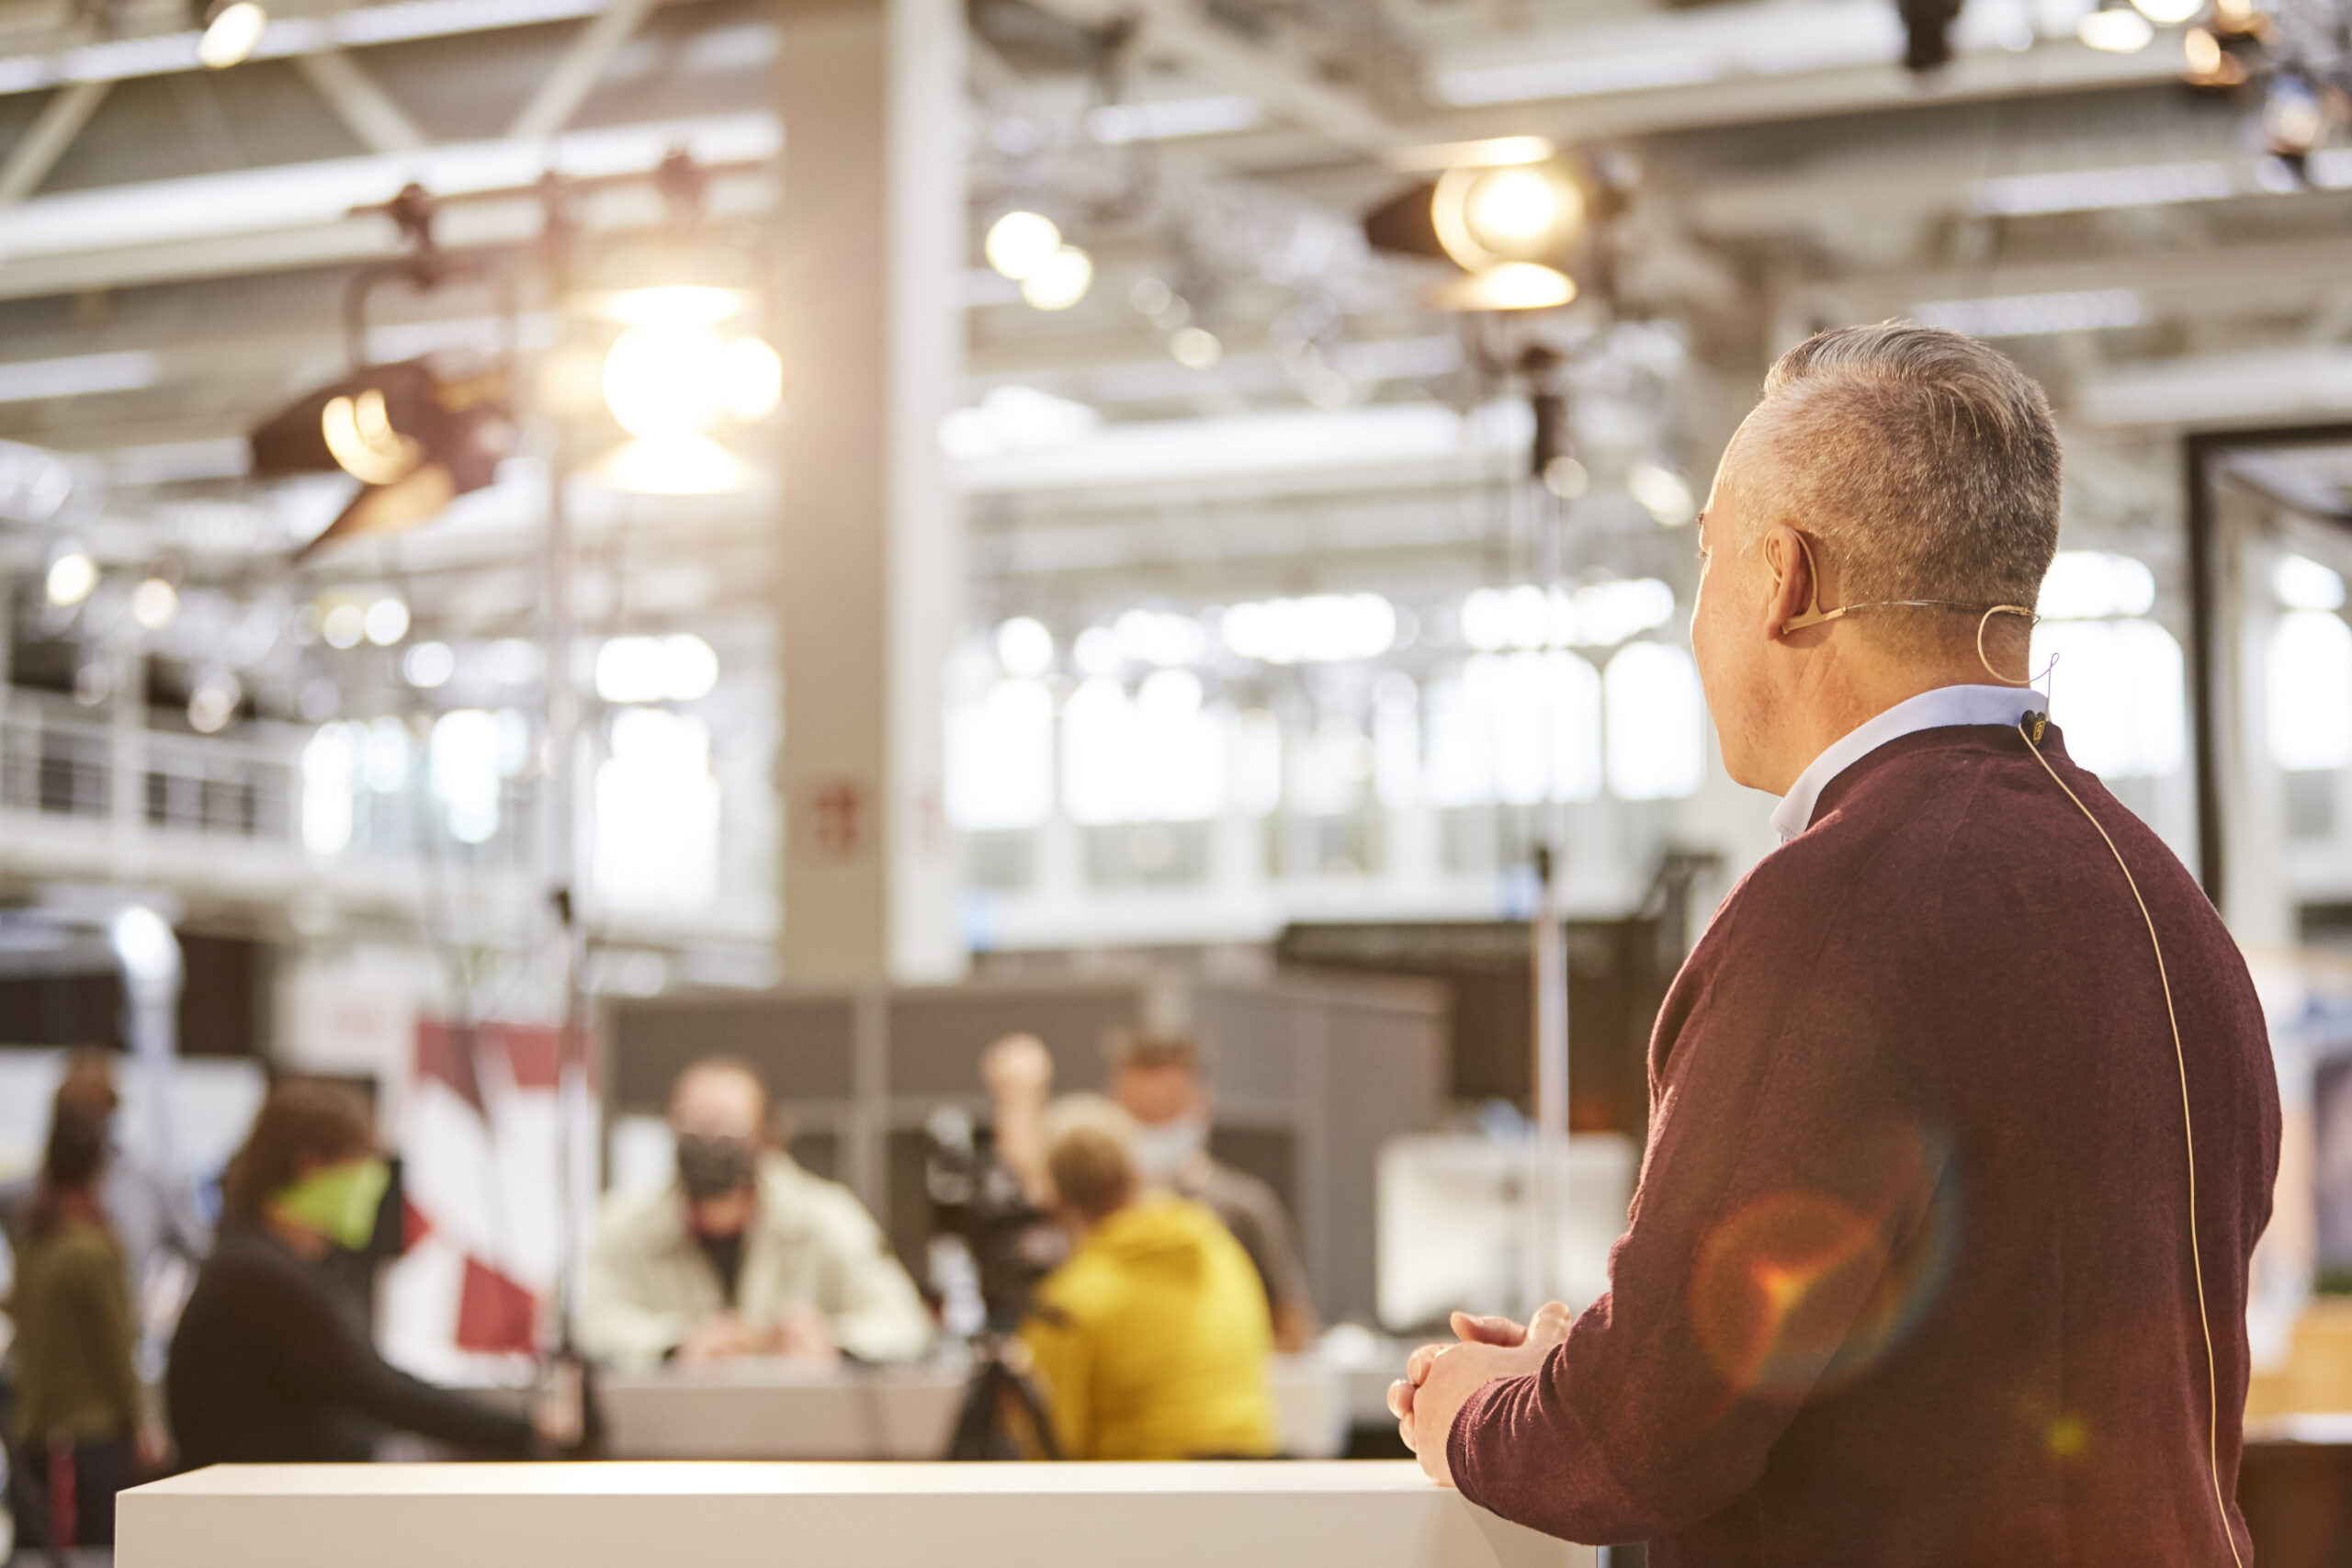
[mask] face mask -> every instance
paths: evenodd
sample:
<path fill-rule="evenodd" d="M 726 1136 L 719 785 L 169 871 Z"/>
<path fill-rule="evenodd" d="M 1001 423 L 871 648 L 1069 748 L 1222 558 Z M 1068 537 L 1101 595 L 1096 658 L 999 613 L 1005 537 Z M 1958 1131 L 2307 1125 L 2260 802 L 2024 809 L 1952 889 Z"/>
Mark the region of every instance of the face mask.
<path fill-rule="evenodd" d="M 737 1192 L 753 1186 L 757 1153 L 749 1139 L 687 1134 L 676 1138 L 676 1169 L 688 1199 L 700 1202 Z"/>
<path fill-rule="evenodd" d="M 1134 1136 L 1133 1154 L 1137 1171 L 1148 1183 L 1160 1187 L 1171 1184 L 1193 1159 L 1206 1149 L 1210 1129 L 1204 1119 L 1182 1118 L 1167 1122 L 1140 1126 Z"/>
<path fill-rule="evenodd" d="M 379 1210 L 390 1181 L 390 1168 L 383 1159 L 371 1156 L 322 1168 L 280 1191 L 271 1204 L 276 1213 L 311 1231 L 345 1250 L 356 1252 L 365 1248 L 375 1233 Z"/>

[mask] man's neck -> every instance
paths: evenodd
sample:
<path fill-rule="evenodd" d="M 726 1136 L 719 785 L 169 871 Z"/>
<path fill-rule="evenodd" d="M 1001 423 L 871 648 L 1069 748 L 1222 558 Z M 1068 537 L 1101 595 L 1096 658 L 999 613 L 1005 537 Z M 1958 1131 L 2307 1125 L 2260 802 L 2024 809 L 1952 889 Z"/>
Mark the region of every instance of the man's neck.
<path fill-rule="evenodd" d="M 1847 735 L 1881 714 L 1927 692 L 1951 686 L 1997 684 L 1973 655 L 1965 660 L 1944 660 L 1932 664 L 1859 663 L 1842 661 L 1823 671 L 1821 680 L 1793 694 L 1785 708 L 1786 721 L 1781 728 L 1786 742 L 1778 750 L 1772 779 L 1763 785 L 1772 794 L 1784 795 L 1812 761 Z"/>

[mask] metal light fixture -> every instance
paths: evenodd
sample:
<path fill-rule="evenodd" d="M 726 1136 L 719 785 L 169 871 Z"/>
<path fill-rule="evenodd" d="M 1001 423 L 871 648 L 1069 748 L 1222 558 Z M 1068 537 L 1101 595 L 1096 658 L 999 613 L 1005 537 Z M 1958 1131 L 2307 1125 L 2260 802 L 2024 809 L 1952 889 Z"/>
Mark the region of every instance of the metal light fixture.
<path fill-rule="evenodd" d="M 330 525 L 302 548 L 298 560 L 352 536 L 403 531 L 429 520 L 458 496 L 487 487 L 514 446 L 515 431 L 501 369 L 468 378 L 447 378 L 427 359 L 369 367 L 298 400 L 264 423 L 252 436 L 253 471 L 257 477 L 341 471 L 362 482 L 362 491 Z"/>
<path fill-rule="evenodd" d="M 1544 138 L 1515 136 L 1417 151 L 1403 159 L 1408 167 L 1429 167 L 1442 158 L 1445 168 L 1435 181 L 1409 188 L 1365 217 L 1363 230 L 1375 248 L 1447 259 L 1465 274 L 1439 286 L 1431 299 L 1438 308 L 1464 310 L 1520 310 L 1555 308 L 1574 301 L 1581 291 L 1575 272 L 1598 264 L 1599 251 L 1591 241 L 1597 223 L 1613 214 L 1615 193 L 1578 160 L 1560 153 Z"/>

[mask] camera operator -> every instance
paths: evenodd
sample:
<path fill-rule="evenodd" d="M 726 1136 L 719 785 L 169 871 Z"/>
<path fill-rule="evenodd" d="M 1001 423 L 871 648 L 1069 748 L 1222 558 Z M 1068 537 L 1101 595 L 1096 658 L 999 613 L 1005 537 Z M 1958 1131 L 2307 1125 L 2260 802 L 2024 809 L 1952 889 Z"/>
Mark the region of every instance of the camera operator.
<path fill-rule="evenodd" d="M 1273 1345 L 1264 1295 L 1247 1255 L 1213 1212 L 1194 1201 L 1147 1190 L 1134 1156 L 1134 1121 L 1113 1102 L 1097 1096 L 1071 1096 L 1052 1105 L 1037 1126 L 1054 1211 L 1074 1239 L 1070 1257 L 1037 1285 L 1031 1314 L 1020 1332 L 1045 1387 L 1048 1414 L 1062 1455 L 1069 1459 L 1140 1461 L 1266 1457 L 1277 1448 L 1268 1364 Z"/>

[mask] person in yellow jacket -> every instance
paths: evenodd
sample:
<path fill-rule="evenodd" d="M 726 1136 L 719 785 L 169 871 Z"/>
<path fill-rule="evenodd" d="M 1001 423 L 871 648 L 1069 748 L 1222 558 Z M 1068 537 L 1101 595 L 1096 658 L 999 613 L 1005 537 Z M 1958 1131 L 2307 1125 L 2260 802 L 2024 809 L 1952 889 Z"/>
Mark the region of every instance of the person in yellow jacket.
<path fill-rule="evenodd" d="M 1020 1337 L 1030 1351 L 1061 1452 L 1069 1459 L 1148 1461 L 1271 1456 L 1278 1447 L 1269 1371 L 1273 1336 L 1264 1292 L 1248 1255 L 1212 1210 L 1189 1199 L 1145 1192 L 1133 1156 L 1134 1124 L 1116 1105 L 1097 1096 L 1071 1096 L 1056 1105 L 1046 1117 L 1046 1166 L 1058 1214 L 1076 1235 L 1071 1254 L 1040 1283 Z"/>

